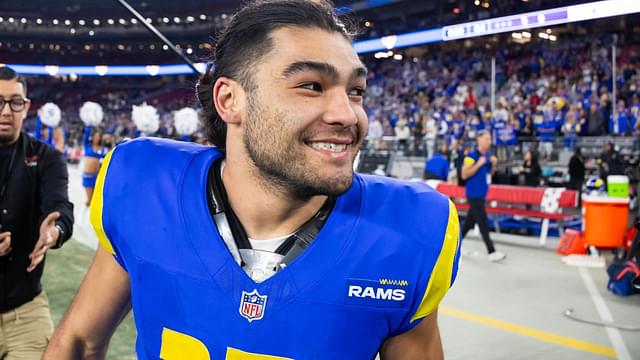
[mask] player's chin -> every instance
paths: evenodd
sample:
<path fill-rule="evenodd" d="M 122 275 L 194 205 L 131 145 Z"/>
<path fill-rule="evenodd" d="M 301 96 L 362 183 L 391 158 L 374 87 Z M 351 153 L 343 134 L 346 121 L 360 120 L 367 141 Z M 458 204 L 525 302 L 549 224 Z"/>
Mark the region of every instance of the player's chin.
<path fill-rule="evenodd" d="M 350 170 L 339 174 L 335 174 L 324 181 L 325 194 L 335 196 L 340 195 L 346 192 L 351 186 L 353 182 L 353 172 Z"/>

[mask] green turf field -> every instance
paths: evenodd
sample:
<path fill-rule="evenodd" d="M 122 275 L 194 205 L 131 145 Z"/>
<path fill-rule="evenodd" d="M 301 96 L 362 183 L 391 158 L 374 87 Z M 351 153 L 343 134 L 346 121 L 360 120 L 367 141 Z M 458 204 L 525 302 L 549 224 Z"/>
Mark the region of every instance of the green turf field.
<path fill-rule="evenodd" d="M 94 251 L 72 239 L 65 244 L 62 249 L 48 251 L 46 265 L 43 278 L 43 285 L 49 297 L 54 324 L 58 323 L 71 302 L 84 276 L 93 257 Z M 135 330 L 131 315 L 128 315 L 117 330 L 111 341 L 107 359 L 135 359 L 134 347 L 135 341 Z"/>

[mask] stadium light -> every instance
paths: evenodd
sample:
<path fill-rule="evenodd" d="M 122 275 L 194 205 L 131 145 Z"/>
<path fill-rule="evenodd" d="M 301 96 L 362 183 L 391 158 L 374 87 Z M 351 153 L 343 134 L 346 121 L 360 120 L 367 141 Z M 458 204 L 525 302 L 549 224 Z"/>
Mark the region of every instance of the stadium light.
<path fill-rule="evenodd" d="M 71 25 L 71 21 L 69 19 L 65 19 L 64 23 L 66 26 L 70 26 Z"/>
<path fill-rule="evenodd" d="M 97 65 L 99 66 L 95 66 L 95 71 L 99 76 L 103 76 L 107 74 L 108 70 L 109 67 L 105 65 Z"/>
<path fill-rule="evenodd" d="M 398 37 L 396 36 L 398 35 L 389 35 L 391 36 L 386 36 L 381 38 L 381 43 L 386 47 L 384 48 L 390 49 L 394 48 L 397 42 Z"/>
<path fill-rule="evenodd" d="M 14 18 L 13 17 L 9 17 L 8 20 L 9 23 L 13 23 L 14 22 Z"/>
<path fill-rule="evenodd" d="M 146 68 L 146 71 L 150 74 L 148 75 L 155 76 L 159 74 L 160 68 L 158 65 L 148 65 L 144 68 Z"/>
<path fill-rule="evenodd" d="M 75 28 L 71 28 L 70 30 L 70 34 L 72 34 L 72 35 L 76 33 L 76 29 Z"/>
<path fill-rule="evenodd" d="M 95 19 L 94 18 L 93 23 L 95 26 L 99 26 L 101 22 L 100 21 L 99 19 Z"/>
<path fill-rule="evenodd" d="M 93 37 L 95 34 L 94 30 L 90 30 L 89 32 L 89 36 Z"/>
<path fill-rule="evenodd" d="M 194 65 L 198 71 L 202 74 L 206 71 L 206 64 L 204 63 L 194 63 Z"/>
<path fill-rule="evenodd" d="M 429 30 L 426 30 L 396 35 L 393 47 L 396 48 L 433 43 L 442 41 L 442 29 L 433 29 Z M 354 42 L 354 49 L 360 54 L 386 50 L 389 48 L 381 42 L 383 38 L 377 38 Z M 385 40 L 389 46 L 389 40 Z"/>
<path fill-rule="evenodd" d="M 57 25 L 59 24 L 59 20 L 57 19 L 53 19 L 52 22 L 53 25 Z"/>
<path fill-rule="evenodd" d="M 23 24 L 27 23 L 27 19 L 23 17 L 22 19 L 21 17 L 21 23 Z"/>
<path fill-rule="evenodd" d="M 539 38 L 545 39 L 549 39 L 549 35 L 547 33 L 543 32 L 539 32 L 538 35 Z"/>
<path fill-rule="evenodd" d="M 190 22 L 194 22 L 195 20 L 196 19 L 192 16 L 187 16 L 186 19 L 186 21 L 190 23 Z"/>
<path fill-rule="evenodd" d="M 55 65 L 48 65 L 44 67 L 45 72 L 51 76 L 53 76 L 57 75 L 59 71 L 59 67 Z"/>
<path fill-rule="evenodd" d="M 204 20 L 203 21 L 207 19 L 207 16 L 205 14 L 201 14 L 200 16 L 200 20 Z"/>
<path fill-rule="evenodd" d="M 43 23 L 41 22 L 43 22 L 41 18 L 37 18 L 36 21 L 36 23 L 39 25 Z"/>

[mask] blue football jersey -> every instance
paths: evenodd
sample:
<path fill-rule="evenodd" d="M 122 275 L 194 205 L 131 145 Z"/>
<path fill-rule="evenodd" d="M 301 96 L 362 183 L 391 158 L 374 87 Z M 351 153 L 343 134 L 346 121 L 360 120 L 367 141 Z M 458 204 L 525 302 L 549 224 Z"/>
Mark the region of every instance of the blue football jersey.
<path fill-rule="evenodd" d="M 424 184 L 401 182 L 389 178 L 355 175 L 350 189 L 338 198 L 326 222 L 313 243 L 284 269 L 261 283 L 254 283 L 234 260 L 218 232 L 207 203 L 207 174 L 214 160 L 223 156 L 215 148 L 151 138 L 141 138 L 119 145 L 106 157 L 99 176 L 91 208 L 91 220 L 102 246 L 112 254 L 129 275 L 134 316 L 137 330 L 136 352 L 141 359 L 373 359 L 385 339 L 411 330 L 426 316 L 433 312 L 455 279 L 459 254 L 459 224 L 456 209 L 449 200 Z"/>

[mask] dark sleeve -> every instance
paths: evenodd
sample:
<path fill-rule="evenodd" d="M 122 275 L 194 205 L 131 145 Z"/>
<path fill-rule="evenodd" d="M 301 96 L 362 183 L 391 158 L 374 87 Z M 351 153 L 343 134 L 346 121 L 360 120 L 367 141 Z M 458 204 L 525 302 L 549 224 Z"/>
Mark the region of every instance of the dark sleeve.
<path fill-rule="evenodd" d="M 447 181 L 449 173 L 449 170 L 450 166 L 449 161 L 444 161 L 444 177 L 443 181 Z"/>
<path fill-rule="evenodd" d="M 537 163 L 533 163 L 532 166 L 532 174 L 537 177 L 541 176 L 541 174 L 542 174 L 540 165 Z"/>
<path fill-rule="evenodd" d="M 67 240 L 71 237 L 73 230 L 73 224 L 74 220 L 73 213 L 73 205 L 68 199 L 68 173 L 65 161 L 63 155 L 58 151 L 51 148 L 47 147 L 44 152 L 43 160 L 39 175 L 40 193 L 40 209 L 41 217 L 39 223 L 43 221 L 46 216 L 52 212 L 56 211 L 60 211 L 60 217 L 55 224 L 59 225 L 63 232 L 54 248 L 59 248 Z"/>

